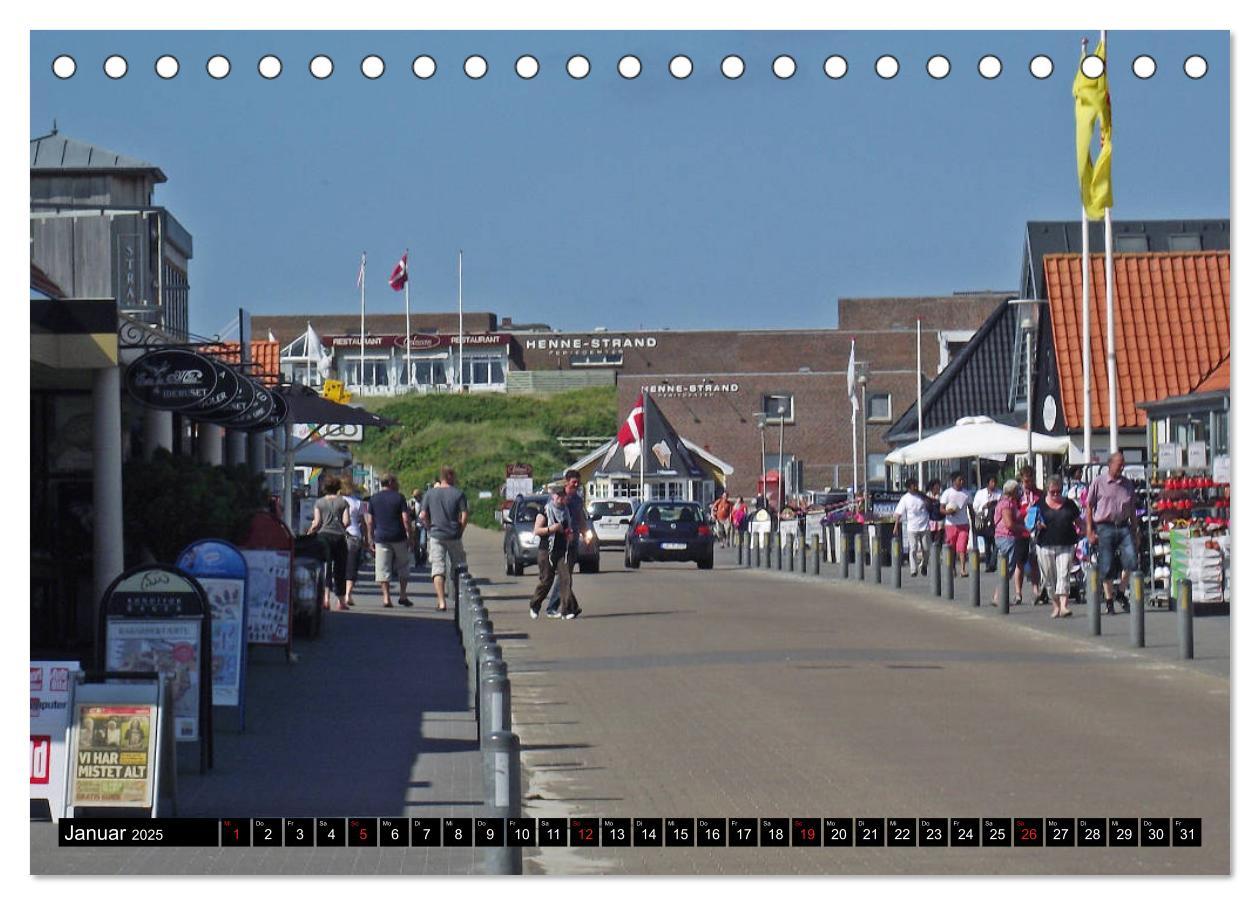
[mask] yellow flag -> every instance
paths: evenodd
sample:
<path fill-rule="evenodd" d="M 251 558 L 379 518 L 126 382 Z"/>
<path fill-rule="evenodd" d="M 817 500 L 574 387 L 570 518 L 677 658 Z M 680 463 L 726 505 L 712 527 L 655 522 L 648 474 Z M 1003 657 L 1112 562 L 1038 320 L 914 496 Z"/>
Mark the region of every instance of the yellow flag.
<path fill-rule="evenodd" d="M 1106 70 L 1097 78 L 1089 78 L 1083 74 L 1079 66 L 1072 86 L 1075 103 L 1077 163 L 1082 203 L 1089 219 L 1101 219 L 1104 215 L 1104 209 L 1113 206 L 1111 171 L 1112 146 L 1111 139 L 1112 126 L 1110 97 Z M 1090 149 L 1096 120 L 1099 125 L 1101 144 L 1097 161 L 1091 160 Z M 1095 55 L 1105 61 L 1105 42 L 1099 42 Z M 1086 53 L 1083 46 L 1080 59 L 1084 60 Z"/>

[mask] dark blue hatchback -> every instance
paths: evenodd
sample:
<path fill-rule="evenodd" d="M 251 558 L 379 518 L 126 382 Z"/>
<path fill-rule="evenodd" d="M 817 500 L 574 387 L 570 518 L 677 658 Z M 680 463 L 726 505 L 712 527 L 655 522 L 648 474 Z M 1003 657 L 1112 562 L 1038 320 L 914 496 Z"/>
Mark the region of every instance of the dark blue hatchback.
<path fill-rule="evenodd" d="M 702 505 L 691 501 L 671 500 L 654 500 L 639 503 L 626 534 L 625 553 L 625 565 L 629 568 L 638 568 L 641 562 L 666 561 L 695 561 L 700 569 L 711 569 L 713 565 L 714 535 L 706 510 Z"/>

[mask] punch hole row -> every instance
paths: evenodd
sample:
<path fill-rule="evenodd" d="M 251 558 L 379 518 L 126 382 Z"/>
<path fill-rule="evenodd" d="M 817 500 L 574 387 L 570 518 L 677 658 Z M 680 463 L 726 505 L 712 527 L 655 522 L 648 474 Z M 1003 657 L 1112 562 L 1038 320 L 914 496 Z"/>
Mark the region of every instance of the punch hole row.
<path fill-rule="evenodd" d="M 382 56 L 371 54 L 360 59 L 359 70 L 366 79 L 375 80 L 385 74 L 386 64 Z M 740 56 L 732 54 L 721 58 L 720 67 L 721 74 L 730 81 L 741 78 L 746 73 L 746 63 Z M 127 75 L 130 66 L 125 56 L 114 54 L 103 60 L 103 71 L 108 78 L 118 81 Z M 889 80 L 898 76 L 902 65 L 896 56 L 885 53 L 875 61 L 874 70 L 881 79 Z M 1133 58 L 1130 68 L 1135 77 L 1145 81 L 1156 75 L 1157 63 L 1151 55 L 1142 54 Z M 307 67 L 311 76 L 319 80 L 328 79 L 334 72 L 334 62 L 328 55 L 318 54 L 310 59 Z M 924 67 L 933 80 L 943 80 L 951 74 L 952 64 L 948 56 L 937 54 L 928 59 Z M 159 79 L 170 80 L 179 74 L 182 66 L 175 56 L 167 54 L 155 59 L 154 70 Z M 585 79 L 593 69 L 587 56 L 575 53 L 566 60 L 565 69 L 571 79 Z M 797 62 L 791 55 L 783 54 L 772 59 L 771 72 L 780 80 L 791 79 L 797 72 Z M 1002 58 L 989 53 L 978 60 L 977 69 L 980 76 L 988 80 L 998 79 L 1003 70 Z M 76 74 L 79 65 L 73 56 L 61 53 L 52 62 L 52 70 L 57 79 L 69 79 Z M 257 64 L 258 75 L 267 80 L 278 78 L 284 70 L 279 56 L 268 54 L 260 58 Z M 669 59 L 668 70 L 677 81 L 689 78 L 696 68 L 690 57 L 680 54 Z M 1185 58 L 1181 68 L 1187 77 L 1197 81 L 1207 74 L 1209 64 L 1203 56 L 1194 54 Z M 477 81 L 489 73 L 489 64 L 483 56 L 475 54 L 464 59 L 463 72 L 469 78 Z M 227 78 L 233 66 L 227 57 L 217 53 L 206 61 L 206 73 L 215 80 Z M 418 79 L 430 79 L 437 73 L 437 61 L 430 55 L 419 55 L 412 61 L 411 70 Z M 636 79 L 644 70 L 641 61 L 635 55 L 624 55 L 617 62 L 618 75 L 627 80 Z M 849 70 L 847 58 L 832 54 L 823 61 L 823 73 L 832 80 L 843 78 Z M 1043 80 L 1053 75 L 1054 63 L 1048 55 L 1040 54 L 1030 60 L 1028 70 L 1035 79 Z M 535 78 L 542 68 L 536 57 L 526 54 L 517 59 L 514 67 L 517 76 L 526 80 Z M 1094 54 L 1082 58 L 1080 70 L 1087 78 L 1098 78 L 1106 69 L 1105 62 Z"/>

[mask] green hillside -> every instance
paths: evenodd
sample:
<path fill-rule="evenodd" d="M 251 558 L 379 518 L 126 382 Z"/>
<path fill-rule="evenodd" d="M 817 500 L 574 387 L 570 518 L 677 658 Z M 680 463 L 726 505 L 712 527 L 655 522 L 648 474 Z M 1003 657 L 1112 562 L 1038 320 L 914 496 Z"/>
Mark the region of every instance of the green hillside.
<path fill-rule="evenodd" d="M 546 396 L 486 394 L 466 395 L 439 394 L 364 401 L 364 406 L 401 423 L 387 430 L 369 430 L 356 456 L 378 470 L 398 473 L 403 494 L 432 485 L 441 465 L 451 464 L 468 498 L 472 523 L 492 528 L 506 465 L 517 462 L 533 465 L 536 483 L 545 481 L 572 461 L 555 438 L 559 436 L 613 436 L 617 423 L 615 387 L 599 387 Z M 478 499 L 478 491 L 491 491 L 492 499 Z"/>

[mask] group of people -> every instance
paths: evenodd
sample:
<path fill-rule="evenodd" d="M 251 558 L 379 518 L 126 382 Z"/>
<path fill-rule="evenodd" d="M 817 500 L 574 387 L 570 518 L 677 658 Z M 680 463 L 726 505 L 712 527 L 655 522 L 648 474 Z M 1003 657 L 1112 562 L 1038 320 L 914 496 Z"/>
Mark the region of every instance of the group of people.
<path fill-rule="evenodd" d="M 365 499 L 361 488 L 334 475 L 325 480 L 307 534 L 322 537 L 329 551 L 324 609 L 331 609 L 331 598 L 336 598 L 338 610 L 347 610 L 354 606 L 354 588 L 365 551 L 373 557 L 375 582 L 381 587 L 384 608 L 392 608 L 391 580 L 397 580 L 399 607 L 414 606 L 406 594 L 413 556 L 420 560 L 416 550 L 417 537 L 427 532 L 427 554 L 437 599 L 437 611 L 447 610 L 445 578 L 451 565 L 465 561 L 462 539 L 468 516 L 467 499 L 458 487 L 453 469 L 445 465 L 440 471 L 440 479 L 416 501 L 410 502 L 399 492 L 398 478 L 390 474 L 382 476 L 380 490 Z"/>
<path fill-rule="evenodd" d="M 720 546 L 729 548 L 737 539 L 738 534 L 745 530 L 745 524 L 751 514 L 750 509 L 741 495 L 733 502 L 727 492 L 723 491 L 721 495 L 711 504 L 710 511 L 716 526 L 716 538 Z"/>
<path fill-rule="evenodd" d="M 538 539 L 539 580 L 529 604 L 530 618 L 538 619 L 545 601 L 549 601 L 546 613 L 549 618 L 575 619 L 582 612 L 573 590 L 573 574 L 578 555 L 579 539 L 588 526 L 585 504 L 580 488 L 580 474 L 571 468 L 564 474 L 564 480 L 550 486 L 550 500 L 535 518 L 533 533 Z"/>
<path fill-rule="evenodd" d="M 1128 575 L 1137 569 L 1138 526 L 1135 485 L 1123 475 L 1124 455 L 1118 452 L 1109 457 L 1107 468 L 1086 488 L 1075 468 L 1066 483 L 1059 475 L 1048 479 L 1044 491 L 1036 486 L 1035 473 L 1029 465 L 1020 470 L 1019 479 L 1008 479 L 998 493 L 996 477 L 972 497 L 965 490 L 962 472 L 952 473 L 949 488 L 941 493 L 939 480 L 930 482 L 926 493 L 920 492 L 917 481 L 911 478 L 895 512 L 894 531 L 904 530 L 912 574 L 925 574 L 928 543 L 940 543 L 956 552 L 955 567 L 962 563 L 961 577 L 967 577 L 969 535 L 981 537 L 990 564 L 1003 557 L 1015 582 L 1015 605 L 1022 604 L 1025 584 L 1031 585 L 1033 604 L 1050 603 L 1053 618 L 1070 617 L 1071 578 L 1079 541 L 1083 535 L 1097 555 L 1107 614 L 1114 614 L 1117 599 L 1126 613 L 1130 607 L 1122 589 Z M 1119 566 L 1121 590 L 1112 582 Z M 1001 589 L 997 588 L 992 603 L 996 607 Z"/>

